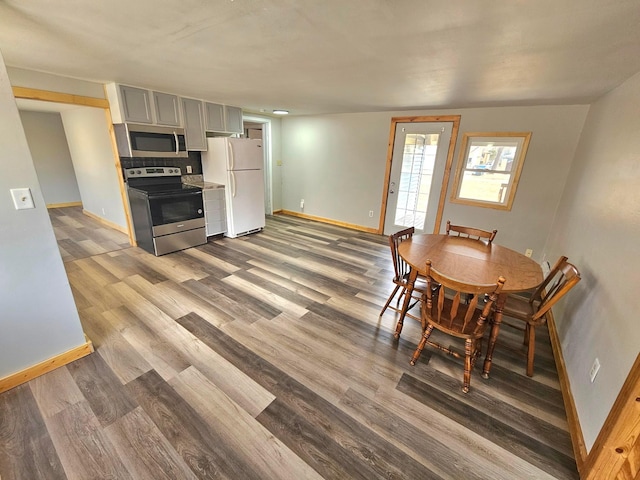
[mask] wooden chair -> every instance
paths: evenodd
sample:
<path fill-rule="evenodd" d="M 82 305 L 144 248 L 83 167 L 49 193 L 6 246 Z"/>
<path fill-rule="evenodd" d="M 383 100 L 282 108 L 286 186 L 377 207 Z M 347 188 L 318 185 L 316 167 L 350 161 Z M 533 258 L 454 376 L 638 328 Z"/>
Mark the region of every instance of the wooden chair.
<path fill-rule="evenodd" d="M 546 315 L 553 306 L 570 290 L 581 280 L 580 274 L 576 267 L 568 262 L 566 257 L 562 255 L 540 285 L 530 296 L 526 297 L 515 295 L 508 296 L 503 311 L 503 315 L 526 322 L 525 327 L 524 343 L 527 347 L 527 360 L 526 373 L 529 377 L 533 377 L 535 350 L 535 327 L 544 324 L 546 320 Z"/>
<path fill-rule="evenodd" d="M 394 268 L 394 274 L 393 281 L 395 287 L 380 313 L 379 318 L 389 308 L 401 314 L 401 308 L 400 303 L 403 299 L 406 293 L 409 279 L 410 267 L 402 258 L 398 252 L 398 247 L 400 243 L 412 237 L 415 231 L 414 227 L 410 227 L 389 236 L 389 242 Z M 412 295 L 413 303 L 409 305 L 408 311 L 415 306 L 421 299 L 424 292 L 424 278 L 419 276 L 418 280 L 415 283 Z M 394 337 L 398 340 L 402 327 L 402 317 L 398 323 Z M 396 306 L 390 306 L 391 302 L 400 290 L 400 294 L 397 299 Z M 407 312 L 406 315 L 420 322 L 420 318 Z"/>
<path fill-rule="evenodd" d="M 469 392 L 471 371 L 477 358 L 481 353 L 482 339 L 488 325 L 488 318 L 491 313 L 492 306 L 502 289 L 505 282 L 505 277 L 499 277 L 496 284 L 484 285 L 465 284 L 441 274 L 432 268 L 430 259 L 426 264 L 426 278 L 427 282 L 426 299 L 422 305 L 422 318 L 424 331 L 421 340 L 410 361 L 411 365 L 415 365 L 426 343 L 458 358 L 465 358 L 465 363 L 462 392 Z M 434 328 L 449 335 L 465 340 L 465 352 L 464 356 L 448 347 L 429 340 Z M 447 292 L 454 292 L 452 297 L 441 293 L 434 299 L 435 295 L 431 287 L 433 282 L 437 282 L 445 288 Z"/>
<path fill-rule="evenodd" d="M 497 230 L 487 231 L 471 227 L 462 226 L 458 225 L 452 225 L 448 219 L 446 226 L 446 235 L 453 235 L 481 240 L 481 239 L 485 239 L 491 244 L 497 233 Z"/>

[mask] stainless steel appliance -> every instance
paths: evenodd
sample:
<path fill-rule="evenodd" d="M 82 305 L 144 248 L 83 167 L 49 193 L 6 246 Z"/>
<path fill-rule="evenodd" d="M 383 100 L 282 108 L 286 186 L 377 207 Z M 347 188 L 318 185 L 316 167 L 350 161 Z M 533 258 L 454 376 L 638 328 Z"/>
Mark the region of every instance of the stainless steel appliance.
<path fill-rule="evenodd" d="M 133 225 L 138 246 L 158 256 L 206 243 L 205 223 L 202 190 L 200 187 L 186 185 L 181 182 L 181 173 L 179 167 L 143 167 L 125 169 Z"/>
<path fill-rule="evenodd" d="M 188 157 L 184 129 L 176 127 L 171 127 L 125 123 L 126 124 L 114 124 L 114 131 L 118 148 L 118 152 L 121 157 L 147 157 L 180 158 Z"/>

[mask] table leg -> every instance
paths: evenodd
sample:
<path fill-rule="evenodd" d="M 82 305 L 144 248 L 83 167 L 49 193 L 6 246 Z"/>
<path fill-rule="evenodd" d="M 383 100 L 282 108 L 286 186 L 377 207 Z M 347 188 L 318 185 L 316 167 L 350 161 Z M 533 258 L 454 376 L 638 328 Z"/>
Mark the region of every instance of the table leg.
<path fill-rule="evenodd" d="M 504 306 L 508 295 L 501 293 L 496 300 L 494 314 L 491 321 L 491 325 L 490 336 L 486 355 L 484 363 L 482 377 L 486 379 L 489 378 L 490 371 L 492 363 L 492 358 L 502 320 Z"/>
<path fill-rule="evenodd" d="M 415 282 L 417 278 L 418 274 L 417 270 L 412 268 L 409 275 L 408 282 L 404 295 L 405 295 L 403 304 L 402 309 L 400 313 L 400 317 L 397 323 L 395 332 L 394 337 L 396 340 L 399 339 L 403 326 L 404 319 L 409 308 L 411 300 Z"/>

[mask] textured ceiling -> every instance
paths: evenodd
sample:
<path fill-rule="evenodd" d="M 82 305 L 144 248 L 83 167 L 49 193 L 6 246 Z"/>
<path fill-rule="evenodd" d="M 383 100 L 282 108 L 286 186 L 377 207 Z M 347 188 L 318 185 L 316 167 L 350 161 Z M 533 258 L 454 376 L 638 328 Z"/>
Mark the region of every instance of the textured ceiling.
<path fill-rule="evenodd" d="M 422 0 L 115 0 L 94 2 L 86 0 L 0 0 L 0 49 L 7 65 L 102 82 L 113 81 L 235 105 L 255 111 L 285 108 L 296 114 L 354 112 L 421 108 L 586 103 L 609 91 L 640 70 L 640 0 L 460 0 L 445 2 Z"/>

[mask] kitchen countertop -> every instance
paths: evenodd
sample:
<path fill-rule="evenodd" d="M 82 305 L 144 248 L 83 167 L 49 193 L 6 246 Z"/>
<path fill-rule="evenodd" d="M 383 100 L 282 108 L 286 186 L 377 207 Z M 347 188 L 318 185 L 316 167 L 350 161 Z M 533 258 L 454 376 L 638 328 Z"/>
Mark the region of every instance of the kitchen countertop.
<path fill-rule="evenodd" d="M 224 188 L 224 185 L 216 183 L 203 181 L 201 175 L 191 175 L 193 176 L 184 175 L 182 179 L 182 183 L 202 188 L 203 190 L 210 189 L 215 189 Z"/>

